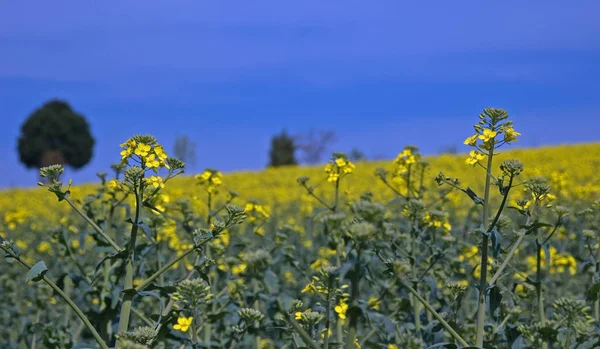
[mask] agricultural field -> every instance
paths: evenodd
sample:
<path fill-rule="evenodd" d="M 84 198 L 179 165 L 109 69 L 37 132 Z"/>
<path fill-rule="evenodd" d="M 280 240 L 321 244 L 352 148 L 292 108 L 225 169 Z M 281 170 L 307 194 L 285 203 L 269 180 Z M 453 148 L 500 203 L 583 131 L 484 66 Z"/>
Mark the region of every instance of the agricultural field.
<path fill-rule="evenodd" d="M 114 148 L 115 165 L 99 176 L 97 183 L 79 185 L 61 177 L 62 167 L 52 166 L 40 170 L 45 181 L 30 189 L 0 191 L 0 237 L 5 258 L 0 267 L 0 292 L 3 308 L 0 318 L 0 348 L 350 348 L 600 348 L 600 144 L 567 145 L 532 149 L 511 149 L 521 136 L 501 109 L 486 109 L 472 132 L 465 132 L 464 154 L 422 157 L 417 147 L 405 146 L 394 161 L 352 163 L 344 153 L 334 153 L 324 166 L 270 168 L 263 171 L 225 174 L 210 168 L 198 174 L 184 173 L 184 163 L 169 157 L 153 136 L 135 136 Z"/>

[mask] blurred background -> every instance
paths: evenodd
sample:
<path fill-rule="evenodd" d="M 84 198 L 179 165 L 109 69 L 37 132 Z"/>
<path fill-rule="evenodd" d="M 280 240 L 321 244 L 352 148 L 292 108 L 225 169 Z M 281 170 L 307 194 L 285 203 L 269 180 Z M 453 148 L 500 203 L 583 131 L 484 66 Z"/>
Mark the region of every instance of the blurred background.
<path fill-rule="evenodd" d="M 77 183 L 95 181 L 97 172 L 107 172 L 111 164 L 119 161 L 120 144 L 135 134 L 154 134 L 170 155 L 183 157 L 193 174 L 209 166 L 224 171 L 255 170 L 282 163 L 312 164 L 326 161 L 331 151 L 343 151 L 355 159 L 393 159 L 406 143 L 418 146 L 424 154 L 466 152 L 462 143 L 483 107 L 504 107 L 515 121 L 515 129 L 523 134 L 516 146 L 525 147 L 599 141 L 600 81 L 600 25 L 597 20 L 600 1 L 411 2 L 396 1 L 290 2 L 269 0 L 240 3 L 189 1 L 102 2 L 82 1 L 29 2 L 3 1 L 0 5 L 0 188 L 34 186 L 40 165 L 61 162 L 71 166 L 67 175 Z M 283 155 L 273 156 L 272 146 L 283 149 Z M 284 156 L 292 148 L 293 158 Z"/>

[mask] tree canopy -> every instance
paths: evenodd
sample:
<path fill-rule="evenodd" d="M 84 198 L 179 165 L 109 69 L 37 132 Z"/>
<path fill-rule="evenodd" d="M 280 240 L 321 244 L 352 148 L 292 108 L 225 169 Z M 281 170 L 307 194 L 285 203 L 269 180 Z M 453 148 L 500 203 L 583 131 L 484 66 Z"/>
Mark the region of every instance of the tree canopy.
<path fill-rule="evenodd" d="M 18 139 L 18 151 L 21 162 L 28 168 L 38 168 L 59 163 L 77 169 L 84 167 L 92 158 L 95 141 L 91 134 L 89 124 L 82 115 L 74 111 L 66 101 L 53 99 L 34 111 L 21 126 L 21 133 Z"/>
<path fill-rule="evenodd" d="M 287 133 L 284 129 L 280 134 L 273 137 L 271 141 L 271 148 L 269 154 L 270 159 L 269 166 L 274 166 L 272 167 L 287 165 L 296 165 L 297 161 L 295 157 L 296 146 L 293 138 L 287 134 Z"/>

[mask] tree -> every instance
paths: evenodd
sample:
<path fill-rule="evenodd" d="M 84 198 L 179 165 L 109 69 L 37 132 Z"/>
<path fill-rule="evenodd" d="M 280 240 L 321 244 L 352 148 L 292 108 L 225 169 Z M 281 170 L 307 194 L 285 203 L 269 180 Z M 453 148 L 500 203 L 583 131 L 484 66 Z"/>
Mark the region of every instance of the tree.
<path fill-rule="evenodd" d="M 195 150 L 196 144 L 191 140 L 189 136 L 186 135 L 182 136 L 178 136 L 175 141 L 174 150 L 174 154 L 176 158 L 182 161 L 187 164 L 195 165 L 196 155 Z"/>
<path fill-rule="evenodd" d="M 33 168 L 37 169 L 54 164 L 67 165 L 74 169 L 79 169 L 85 166 L 92 159 L 95 140 L 91 135 L 89 125 L 82 115 L 74 111 L 66 101 L 53 99 L 34 111 L 21 126 L 21 133 L 18 139 L 18 151 L 20 160 L 28 169 Z"/>
<path fill-rule="evenodd" d="M 334 131 L 319 131 L 318 135 L 314 130 L 310 130 L 306 135 L 297 137 L 297 144 L 298 148 L 303 154 L 303 160 L 309 164 L 315 164 L 321 161 L 330 144 L 336 141 Z"/>
<path fill-rule="evenodd" d="M 363 161 L 367 160 L 367 158 L 365 154 L 361 151 L 356 148 L 353 148 L 349 156 L 350 160 L 354 161 L 355 162 Z"/>
<path fill-rule="evenodd" d="M 280 134 L 274 136 L 271 141 L 271 148 L 269 152 L 269 157 L 270 159 L 269 166 L 275 167 L 279 166 L 288 165 L 296 165 L 297 161 L 295 157 L 296 147 L 294 139 L 291 136 L 290 137 L 284 129 Z"/>

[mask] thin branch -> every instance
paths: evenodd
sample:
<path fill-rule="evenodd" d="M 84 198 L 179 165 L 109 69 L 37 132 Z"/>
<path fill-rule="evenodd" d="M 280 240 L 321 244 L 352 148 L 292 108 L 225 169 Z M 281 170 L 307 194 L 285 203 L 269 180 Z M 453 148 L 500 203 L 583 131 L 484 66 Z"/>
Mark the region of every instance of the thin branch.
<path fill-rule="evenodd" d="M 96 232 L 102 236 L 113 248 L 116 252 L 120 252 L 121 248 L 92 220 L 78 207 L 69 199 L 65 197 L 65 200 L 79 215 L 83 217 L 86 222 L 90 224 Z"/>

